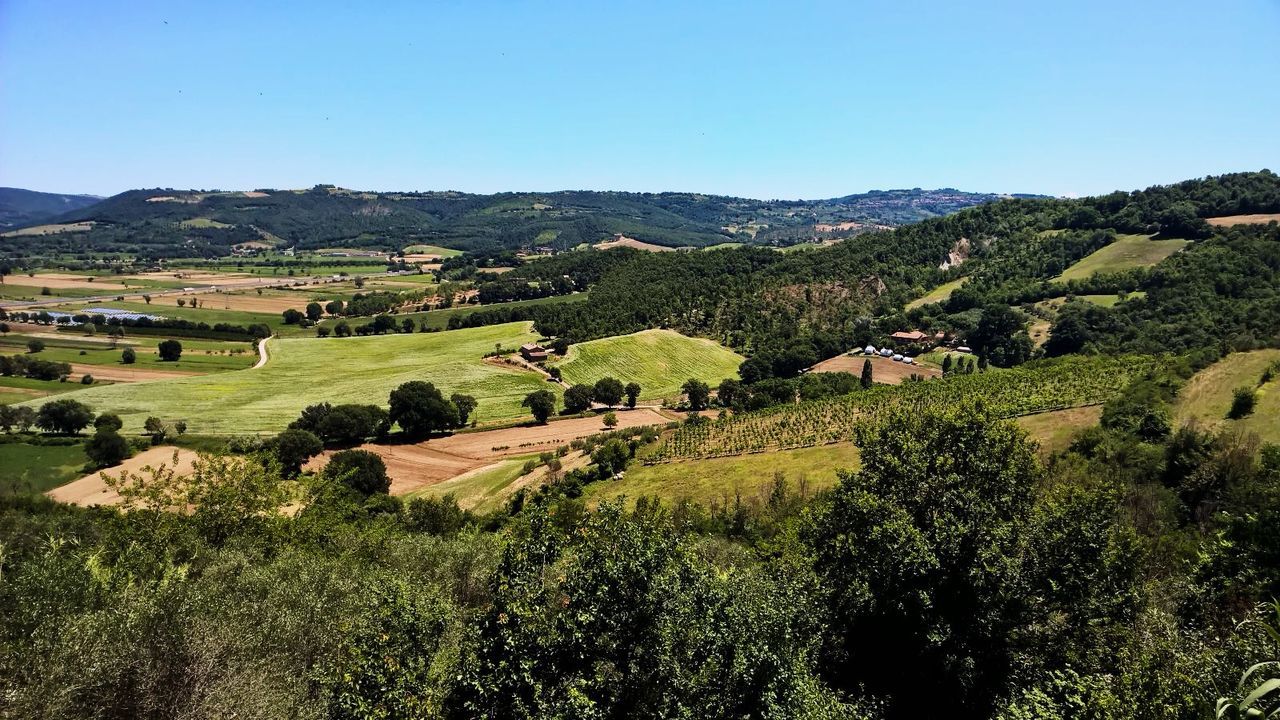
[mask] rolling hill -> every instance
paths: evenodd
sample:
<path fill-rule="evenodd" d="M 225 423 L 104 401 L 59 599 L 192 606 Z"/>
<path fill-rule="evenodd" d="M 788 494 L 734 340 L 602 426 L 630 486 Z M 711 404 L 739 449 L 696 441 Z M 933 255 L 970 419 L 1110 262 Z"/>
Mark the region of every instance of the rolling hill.
<path fill-rule="evenodd" d="M 303 249 L 350 247 L 395 249 L 419 243 L 463 250 L 550 246 L 561 250 L 622 236 L 669 247 L 705 247 L 730 241 L 782 245 L 841 237 L 944 215 L 1006 196 L 945 189 L 880 191 L 825 200 L 767 201 L 700 194 L 572 191 L 478 195 L 455 192 L 363 192 L 321 184 L 307 190 L 201 191 L 162 189 L 129 190 L 89 207 L 68 209 L 56 219 L 63 223 L 93 222 L 89 231 L 42 237 L 37 245 L 29 239 L 6 238 L 0 251 L 117 251 L 172 258 L 175 254 L 227 255 L 233 245 L 250 242 L 284 243 Z"/>
<path fill-rule="evenodd" d="M 102 198 L 90 195 L 59 194 L 34 191 L 16 188 L 0 187 L 0 232 L 41 223 L 58 216 L 79 211 L 98 203 Z"/>

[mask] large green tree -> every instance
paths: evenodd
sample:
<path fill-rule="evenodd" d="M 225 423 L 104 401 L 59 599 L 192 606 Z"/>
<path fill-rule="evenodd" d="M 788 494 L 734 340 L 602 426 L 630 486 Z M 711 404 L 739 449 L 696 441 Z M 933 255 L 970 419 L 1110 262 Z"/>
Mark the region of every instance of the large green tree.
<path fill-rule="evenodd" d="M 401 385 L 391 392 L 389 398 L 389 417 L 392 422 L 398 424 L 405 433 L 411 436 L 419 437 L 457 427 L 461 424 L 457 407 L 449 400 L 432 383 L 424 381 L 410 381 Z"/>

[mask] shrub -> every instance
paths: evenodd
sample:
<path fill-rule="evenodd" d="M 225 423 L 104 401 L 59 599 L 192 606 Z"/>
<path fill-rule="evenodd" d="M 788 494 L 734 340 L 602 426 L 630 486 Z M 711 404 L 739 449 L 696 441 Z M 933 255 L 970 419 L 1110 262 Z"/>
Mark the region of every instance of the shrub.
<path fill-rule="evenodd" d="M 1234 389 L 1232 403 L 1228 413 L 1228 418 L 1233 419 L 1239 419 L 1247 416 L 1253 413 L 1256 405 L 1257 397 L 1256 389 L 1251 387 L 1244 386 Z"/>

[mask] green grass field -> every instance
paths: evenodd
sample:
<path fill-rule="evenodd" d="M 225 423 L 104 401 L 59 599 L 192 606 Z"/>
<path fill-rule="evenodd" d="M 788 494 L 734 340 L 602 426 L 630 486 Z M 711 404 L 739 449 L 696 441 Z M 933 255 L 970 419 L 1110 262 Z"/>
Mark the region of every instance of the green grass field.
<path fill-rule="evenodd" d="M 564 359 L 553 364 L 561 369 L 563 379 L 570 384 L 584 383 L 591 384 L 606 376 L 615 377 L 624 383 L 637 382 L 642 386 L 642 399 L 657 399 L 678 396 L 683 383 L 690 378 L 697 378 L 714 386 L 726 378 L 737 378 L 738 367 L 745 358 L 710 340 L 688 337 L 671 330 L 647 330 L 629 335 L 611 337 L 572 345 Z"/>
<path fill-rule="evenodd" d="M 226 342 L 177 338 L 183 347 L 183 353 L 177 362 L 164 362 L 159 359 L 157 345 L 166 338 L 159 336 L 141 336 L 127 337 L 114 348 L 107 342 L 91 342 L 69 335 L 66 339 L 40 338 L 47 347 L 35 357 L 48 361 L 87 364 L 113 367 L 201 372 L 217 372 L 252 367 L 258 360 L 250 342 Z M 11 335 L 0 339 L 0 354 L 26 353 L 27 335 Z M 120 361 L 124 347 L 132 347 L 137 355 L 134 365 L 125 365 Z M 236 350 L 242 351 L 236 355 L 230 352 Z"/>
<path fill-rule="evenodd" d="M 463 251 L 438 246 L 422 244 L 406 246 L 403 250 L 406 254 L 435 254 L 445 258 L 463 255 Z"/>
<path fill-rule="evenodd" d="M 473 395 L 480 401 L 476 417 L 481 422 L 525 416 L 520 403 L 527 393 L 546 387 L 545 381 L 535 373 L 483 363 L 482 357 L 498 343 L 510 348 L 537 339 L 527 323 L 508 324 L 447 332 L 327 339 L 304 338 L 272 340 L 269 345 L 269 363 L 262 368 L 187 378 L 92 387 L 74 393 L 73 397 L 92 406 L 96 412 L 116 412 L 124 419 L 126 432 L 138 432 L 147 416 L 154 415 L 167 420 L 185 419 L 193 433 L 220 434 L 279 432 L 306 406 L 320 402 L 386 405 L 388 392 L 408 380 L 431 380 L 447 394 L 457 392 Z"/>
<path fill-rule="evenodd" d="M 841 469 L 858 469 L 858 450 L 850 442 L 802 449 L 751 454 L 732 457 L 664 463 L 649 466 L 633 463 L 622 480 L 593 482 L 586 487 L 586 498 L 592 503 L 626 496 L 630 501 L 642 496 L 656 496 L 670 502 L 685 498 L 703 503 L 733 499 L 735 492 L 740 492 L 744 498 L 766 496 L 777 472 L 783 472 L 793 492 L 798 491 L 802 480 L 809 494 L 834 486 L 838 480 L 836 472 Z"/>
<path fill-rule="evenodd" d="M 1237 420 L 1226 420 L 1235 388 L 1243 386 L 1256 387 L 1265 368 L 1272 363 L 1280 360 L 1280 350 L 1270 349 L 1239 353 L 1233 353 L 1196 374 L 1180 391 L 1175 409 L 1176 423 L 1181 424 L 1194 420 L 1204 426 L 1236 429 L 1257 434 L 1265 442 L 1280 443 L 1280 376 L 1259 388 L 1256 408 L 1253 414 Z"/>
<path fill-rule="evenodd" d="M 960 287 L 966 282 L 968 278 L 962 277 L 938 286 L 925 295 L 910 302 L 906 305 L 906 309 L 910 309 L 932 303 L 941 303 L 948 299 L 954 291 Z"/>
<path fill-rule="evenodd" d="M 1054 280 L 1061 281 L 1086 278 L 1101 272 L 1115 272 L 1154 265 L 1185 247 L 1190 241 L 1180 239 L 1154 240 L 1148 235 L 1117 235 L 1114 242 L 1096 251 L 1074 264 Z"/>
<path fill-rule="evenodd" d="M 429 328 L 446 329 L 450 318 L 454 316 L 463 316 L 486 310 L 513 308 L 587 301 L 588 293 L 573 294 L 487 305 L 468 305 L 446 309 L 412 313 L 400 313 L 395 316 L 398 322 L 406 318 L 412 319 L 417 323 L 427 322 Z M 331 318 L 322 322 L 332 327 L 338 320 Z M 363 321 L 348 319 L 349 324 Z"/>
<path fill-rule="evenodd" d="M 0 443 L 0 495 L 11 492 L 43 492 L 81 477 L 88 459 L 84 453 L 82 444 L 60 445 L 35 445 L 23 443 Z"/>
<path fill-rule="evenodd" d="M 104 302 L 91 305 L 77 304 L 69 304 L 58 306 L 55 310 L 66 312 L 80 312 L 83 307 L 109 307 L 133 312 L 206 323 L 211 326 L 220 323 L 225 323 L 247 327 L 251 324 L 260 323 L 266 324 L 275 332 L 282 335 L 299 334 L 307 331 L 295 325 L 285 325 L 281 313 L 265 313 L 231 310 L 218 307 L 216 293 L 197 296 L 201 303 L 200 308 L 178 307 L 173 303 L 174 298 L 168 297 L 163 305 L 157 302 L 149 305 L 143 301 Z"/>

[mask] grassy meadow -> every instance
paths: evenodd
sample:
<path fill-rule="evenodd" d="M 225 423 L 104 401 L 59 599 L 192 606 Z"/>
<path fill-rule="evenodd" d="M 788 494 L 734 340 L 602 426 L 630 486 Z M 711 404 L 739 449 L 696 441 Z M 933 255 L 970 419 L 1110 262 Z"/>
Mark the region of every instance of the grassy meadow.
<path fill-rule="evenodd" d="M 1084 279 L 1101 272 L 1115 272 L 1154 265 L 1190 244 L 1188 240 L 1176 239 L 1154 240 L 1152 236 L 1142 235 L 1121 234 L 1116 236 L 1115 241 L 1080 260 L 1065 271 L 1054 280 L 1063 282 L 1075 279 Z"/>
<path fill-rule="evenodd" d="M 921 306 L 934 303 L 940 303 L 946 301 L 956 289 L 960 287 L 966 282 L 968 278 L 963 277 L 943 284 L 930 291 L 925 295 L 910 302 L 905 307 L 909 310 Z"/>
<path fill-rule="evenodd" d="M 184 351 L 177 362 L 162 362 L 158 355 L 158 344 L 167 338 L 160 336 L 129 336 L 114 345 L 102 337 L 87 340 L 68 333 L 66 338 L 40 337 L 46 348 L 34 356 L 41 360 L 112 367 L 123 369 L 152 369 L 208 373 L 252 367 L 258 361 L 252 344 L 247 342 L 230 342 L 177 338 L 182 345 Z M 0 354 L 27 353 L 28 335 L 11 334 L 0 339 Z M 136 355 L 135 363 L 126 366 L 121 360 L 122 351 L 127 347 L 133 348 Z"/>
<path fill-rule="evenodd" d="M 1175 419 L 1177 424 L 1195 421 L 1203 426 L 1237 429 L 1257 434 L 1264 442 L 1280 443 L 1280 375 L 1265 385 L 1258 387 L 1263 371 L 1272 363 L 1280 361 L 1280 350 L 1268 349 L 1231 354 L 1199 372 L 1180 390 L 1175 410 Z M 1240 386 L 1257 387 L 1257 405 L 1252 415 L 1232 421 L 1226 417 L 1232 403 L 1233 391 Z"/>
<path fill-rule="evenodd" d="M 17 491 L 43 492 L 81 477 L 88 459 L 80 442 L 64 445 L 37 445 L 14 442 L 0 443 L 0 495 Z"/>
<path fill-rule="evenodd" d="M 735 378 L 743 357 L 709 339 L 692 338 L 670 330 L 648 330 L 628 335 L 616 336 L 572 345 L 564 359 L 553 364 L 561 369 L 563 379 L 570 384 L 584 383 L 591 384 L 606 376 L 612 376 L 625 383 L 636 381 L 642 388 L 641 399 L 659 399 L 679 395 L 681 386 L 690 378 L 700 379 L 714 386 L 726 378 Z"/>
<path fill-rule="evenodd" d="M 815 447 L 701 460 L 691 460 L 650 465 L 633 464 L 620 480 L 595 482 L 586 486 L 586 498 L 592 503 L 626 496 L 630 501 L 643 496 L 656 496 L 666 501 L 689 499 L 704 503 L 731 501 L 737 492 L 744 497 L 767 497 L 776 473 L 782 472 L 793 492 L 798 491 L 802 480 L 808 494 L 831 487 L 838 482 L 837 469 L 858 469 L 858 450 L 850 442 Z"/>
<path fill-rule="evenodd" d="M 427 379 L 447 393 L 458 392 L 474 395 L 480 402 L 476 417 L 481 422 L 514 418 L 527 414 L 519 405 L 526 393 L 546 387 L 545 381 L 534 373 L 486 363 L 481 358 L 498 343 L 511 348 L 538 338 L 525 322 L 446 332 L 326 339 L 303 338 L 271 340 L 268 349 L 269 361 L 263 368 L 196 377 L 85 388 L 72 396 L 99 411 L 120 413 L 127 432 L 138 432 L 147 416 L 154 415 L 167 420 L 186 419 L 192 432 L 207 434 L 265 433 L 281 431 L 305 406 L 319 402 L 375 404 L 385 406 L 388 393 L 403 382 Z"/>

